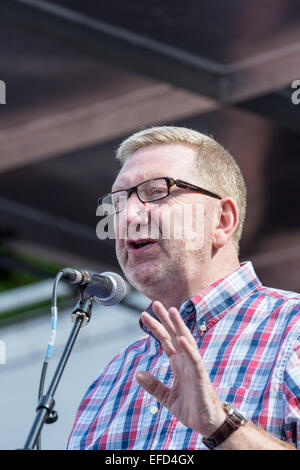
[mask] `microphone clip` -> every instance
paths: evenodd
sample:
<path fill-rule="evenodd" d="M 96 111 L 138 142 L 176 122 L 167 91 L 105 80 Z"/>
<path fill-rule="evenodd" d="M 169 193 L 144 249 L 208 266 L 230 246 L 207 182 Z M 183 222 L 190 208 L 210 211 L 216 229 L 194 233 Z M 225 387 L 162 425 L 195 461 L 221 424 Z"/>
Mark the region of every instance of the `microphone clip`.
<path fill-rule="evenodd" d="M 86 299 L 82 294 L 81 297 L 81 298 L 78 302 L 71 316 L 73 324 L 78 318 L 82 318 L 81 327 L 82 327 L 88 324 L 90 320 L 92 312 L 93 302 L 93 297 L 87 297 Z M 84 289 L 80 292 L 83 294 Z"/>

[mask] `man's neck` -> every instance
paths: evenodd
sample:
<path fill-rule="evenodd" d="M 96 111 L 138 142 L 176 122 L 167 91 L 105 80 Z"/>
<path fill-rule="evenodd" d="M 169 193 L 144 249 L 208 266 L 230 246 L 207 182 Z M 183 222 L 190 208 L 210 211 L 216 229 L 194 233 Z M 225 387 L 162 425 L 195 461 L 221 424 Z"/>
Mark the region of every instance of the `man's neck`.
<path fill-rule="evenodd" d="M 219 280 L 224 278 L 240 268 L 238 256 L 220 262 L 211 263 L 210 266 L 199 266 L 196 273 L 189 273 L 189 276 L 185 278 L 179 278 L 172 283 L 166 285 L 162 282 L 157 286 L 152 286 L 143 293 L 153 301 L 158 300 L 168 309 L 172 307 L 180 308 L 183 303 Z"/>

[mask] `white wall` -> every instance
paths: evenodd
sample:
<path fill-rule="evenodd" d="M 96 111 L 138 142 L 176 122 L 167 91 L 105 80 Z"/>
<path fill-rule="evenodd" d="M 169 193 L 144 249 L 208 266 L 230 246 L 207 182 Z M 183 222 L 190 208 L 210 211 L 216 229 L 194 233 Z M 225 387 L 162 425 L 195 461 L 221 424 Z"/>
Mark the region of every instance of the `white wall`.
<path fill-rule="evenodd" d="M 88 325 L 81 329 L 73 350 L 55 395 L 56 408 L 59 418 L 54 424 L 44 424 L 42 435 L 42 449 L 65 449 L 70 431 L 72 427 L 76 411 L 83 395 L 89 386 L 103 368 L 118 352 L 132 341 L 144 335 L 138 324 L 139 314 L 121 305 L 106 307 L 94 303 L 92 318 Z M 35 417 L 39 382 L 43 359 L 50 336 L 51 317 L 49 312 L 49 317 L 45 316 L 8 326 L 0 329 L 0 340 L 6 344 L 6 363 L 0 366 L 0 449 L 12 449 L 23 448 Z M 71 312 L 59 311 L 57 333 L 54 350 L 49 363 L 45 391 L 54 372 L 59 358 L 73 325 L 71 321 Z"/>

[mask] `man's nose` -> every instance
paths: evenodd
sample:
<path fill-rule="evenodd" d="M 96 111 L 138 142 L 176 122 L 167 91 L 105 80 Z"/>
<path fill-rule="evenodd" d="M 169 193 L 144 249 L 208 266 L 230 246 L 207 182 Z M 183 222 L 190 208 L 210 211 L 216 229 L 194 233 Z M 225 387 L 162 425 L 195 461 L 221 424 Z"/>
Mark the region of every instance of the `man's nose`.
<path fill-rule="evenodd" d="M 135 223 L 139 223 L 142 225 L 144 225 L 148 223 L 149 216 L 148 209 L 148 204 L 141 201 L 136 193 L 132 193 L 130 197 L 128 198 L 125 210 L 127 222 L 128 223 L 135 221 Z"/>

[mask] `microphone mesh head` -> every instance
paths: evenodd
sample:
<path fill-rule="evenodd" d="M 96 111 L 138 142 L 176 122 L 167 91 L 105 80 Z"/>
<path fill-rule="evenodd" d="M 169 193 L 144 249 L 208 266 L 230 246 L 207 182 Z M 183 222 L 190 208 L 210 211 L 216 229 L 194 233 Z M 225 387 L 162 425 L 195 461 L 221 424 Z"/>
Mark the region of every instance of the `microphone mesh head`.
<path fill-rule="evenodd" d="M 94 299 L 97 303 L 108 306 L 116 304 L 122 301 L 125 296 L 126 292 L 126 286 L 125 282 L 122 277 L 118 274 L 113 272 L 105 272 L 100 275 L 105 276 L 109 277 L 113 284 L 113 289 L 109 298 L 103 299 L 100 298 L 95 296 Z"/>

